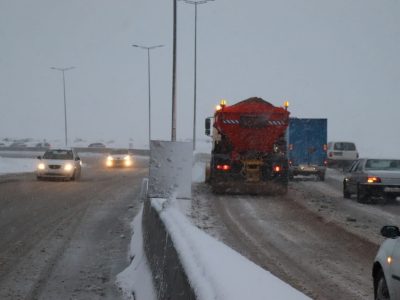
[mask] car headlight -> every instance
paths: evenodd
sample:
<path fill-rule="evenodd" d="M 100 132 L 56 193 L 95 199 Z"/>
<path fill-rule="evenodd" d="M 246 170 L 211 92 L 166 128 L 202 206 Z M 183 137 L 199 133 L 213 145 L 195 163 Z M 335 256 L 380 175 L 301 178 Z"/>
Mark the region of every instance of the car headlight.
<path fill-rule="evenodd" d="M 113 157 L 112 156 L 108 156 L 107 159 L 108 161 L 112 161 L 113 159 Z"/>
<path fill-rule="evenodd" d="M 73 168 L 72 164 L 68 163 L 64 165 L 64 170 L 67 171 L 71 171 Z"/>
<path fill-rule="evenodd" d="M 44 163 L 40 163 L 37 165 L 37 169 L 40 170 L 44 170 L 45 168 L 45 164 Z"/>
<path fill-rule="evenodd" d="M 124 160 L 129 161 L 131 160 L 131 157 L 127 155 L 127 156 L 124 157 Z"/>

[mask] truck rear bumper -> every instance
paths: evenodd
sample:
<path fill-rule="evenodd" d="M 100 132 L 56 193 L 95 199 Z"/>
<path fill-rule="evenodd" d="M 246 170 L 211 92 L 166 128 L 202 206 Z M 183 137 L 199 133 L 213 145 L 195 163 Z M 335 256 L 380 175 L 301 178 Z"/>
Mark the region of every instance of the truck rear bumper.
<path fill-rule="evenodd" d="M 326 169 L 325 167 L 309 165 L 305 165 L 307 166 L 293 166 L 289 168 L 289 171 L 292 176 L 301 175 L 306 175 L 304 176 L 312 175 L 316 175 L 325 174 Z"/>
<path fill-rule="evenodd" d="M 264 181 L 252 182 L 241 180 L 228 180 L 220 178 L 212 178 L 210 181 L 214 193 L 240 194 L 264 195 L 268 195 L 287 194 L 288 180 L 287 178 L 275 178 L 272 180 Z"/>

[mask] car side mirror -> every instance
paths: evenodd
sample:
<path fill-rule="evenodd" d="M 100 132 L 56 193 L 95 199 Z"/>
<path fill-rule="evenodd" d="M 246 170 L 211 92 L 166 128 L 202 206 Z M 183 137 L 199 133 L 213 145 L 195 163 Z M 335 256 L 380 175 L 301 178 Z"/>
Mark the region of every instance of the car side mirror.
<path fill-rule="evenodd" d="M 41 160 L 42 157 L 41 156 L 37 156 L 37 159 Z"/>
<path fill-rule="evenodd" d="M 396 226 L 383 226 L 381 230 L 381 235 L 387 238 L 391 238 L 393 239 L 399 236 L 400 236 L 400 231 L 398 227 Z"/>
<path fill-rule="evenodd" d="M 75 159 L 76 161 L 80 161 L 80 157 L 76 157 Z"/>

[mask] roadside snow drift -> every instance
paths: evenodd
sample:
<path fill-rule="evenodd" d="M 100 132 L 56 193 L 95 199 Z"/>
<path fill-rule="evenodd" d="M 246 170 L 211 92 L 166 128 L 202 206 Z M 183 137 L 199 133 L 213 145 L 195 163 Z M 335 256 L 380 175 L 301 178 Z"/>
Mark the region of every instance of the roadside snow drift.
<path fill-rule="evenodd" d="M 157 299 L 152 281 L 151 272 L 148 265 L 146 257 L 143 250 L 142 223 L 142 209 L 135 218 L 131 225 L 134 232 L 130 245 L 129 258 L 131 262 L 130 266 L 128 267 L 122 272 L 118 274 L 116 282 L 122 291 L 125 299 L 136 300 L 155 300 Z"/>
<path fill-rule="evenodd" d="M 9 158 L 1 157 L 0 155 L 0 174 L 24 173 L 32 172 L 36 169 L 37 159 L 25 158 Z"/>
<path fill-rule="evenodd" d="M 151 199 L 151 209 L 155 209 L 165 226 L 167 233 L 171 238 L 190 285 L 198 300 L 237 300 L 250 299 L 255 300 L 259 299 L 288 300 L 293 299 L 300 300 L 309 298 L 300 292 L 274 276 L 269 272 L 261 268 L 238 253 L 194 226 L 186 218 L 181 212 L 175 200 Z M 155 274 L 153 269 L 153 278 L 161 275 Z M 164 247 L 160 243 L 158 247 Z"/>

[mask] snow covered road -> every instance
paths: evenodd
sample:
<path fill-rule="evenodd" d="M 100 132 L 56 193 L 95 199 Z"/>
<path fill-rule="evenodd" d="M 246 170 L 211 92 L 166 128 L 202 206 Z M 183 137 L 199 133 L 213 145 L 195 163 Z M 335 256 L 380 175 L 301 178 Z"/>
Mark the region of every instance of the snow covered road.
<path fill-rule="evenodd" d="M 137 166 L 130 170 L 121 169 L 105 170 L 99 156 L 83 157 L 84 164 L 82 179 L 76 182 L 36 181 L 34 174 L 6 175 L 0 177 L 0 261 L 0 299 L 117 299 L 121 296 L 114 283 L 116 275 L 128 264 L 127 253 L 130 236 L 130 223 L 140 206 L 138 199 L 142 178 L 147 175 L 147 160 L 139 160 Z"/>
<path fill-rule="evenodd" d="M 348 211 L 330 210 L 327 203 L 337 204 L 341 200 L 340 192 L 328 183 L 309 181 L 292 182 L 288 196 L 284 198 L 276 197 L 259 197 L 226 195 L 220 196 L 213 195 L 205 184 L 196 184 L 193 204 L 181 204 L 194 224 L 221 240 L 256 263 L 315 299 L 373 299 L 373 292 L 371 274 L 372 262 L 377 250 L 379 239 L 377 232 L 374 239 L 369 239 L 366 232 L 346 228 L 348 223 L 354 228 L 359 225 L 361 229 L 367 229 L 353 219 Z M 367 218 L 370 208 L 361 207 L 359 215 L 364 214 L 365 222 L 375 222 Z M 376 229 L 370 226 L 368 233 Z M 343 223 L 338 222 L 343 218 Z"/>

